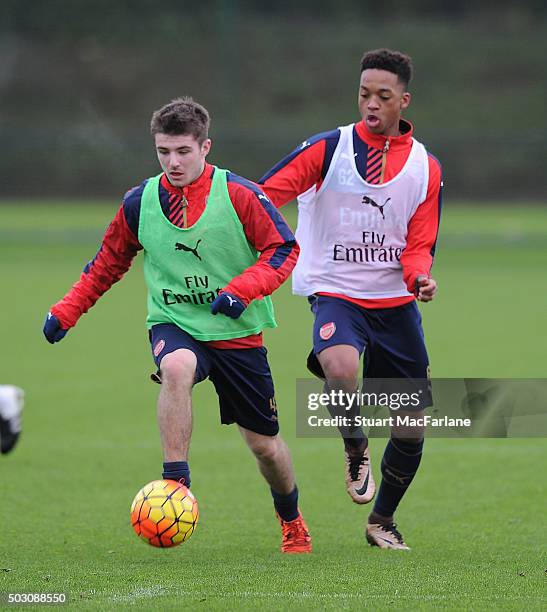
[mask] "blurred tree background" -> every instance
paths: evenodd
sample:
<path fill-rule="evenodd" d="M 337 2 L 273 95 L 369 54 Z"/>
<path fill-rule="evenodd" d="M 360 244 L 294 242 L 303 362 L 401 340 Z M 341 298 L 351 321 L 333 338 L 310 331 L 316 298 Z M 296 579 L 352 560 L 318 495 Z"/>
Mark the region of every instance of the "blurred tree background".
<path fill-rule="evenodd" d="M 152 111 L 176 96 L 191 95 L 211 111 L 214 147 L 209 160 L 255 180 L 306 137 L 359 119 L 356 102 L 360 59 L 363 51 L 384 46 L 408 52 L 414 60 L 413 102 L 406 116 L 415 123 L 415 135 L 444 163 L 446 194 L 451 197 L 486 200 L 541 199 L 545 197 L 546 129 L 543 105 L 547 92 L 547 4 L 537 0 L 508 1 L 418 0 L 403 3 L 392 0 L 324 0 L 270 3 L 263 0 L 204 0 L 200 2 L 137 0 L 3 0 L 0 4 L 0 113 L 2 197 L 120 197 L 126 189 L 158 171 L 148 127 Z"/>

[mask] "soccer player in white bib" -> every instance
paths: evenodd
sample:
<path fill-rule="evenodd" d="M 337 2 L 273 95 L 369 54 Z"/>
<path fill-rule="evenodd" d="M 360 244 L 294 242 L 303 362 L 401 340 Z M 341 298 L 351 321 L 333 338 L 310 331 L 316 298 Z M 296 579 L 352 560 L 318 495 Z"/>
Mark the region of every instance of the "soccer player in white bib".
<path fill-rule="evenodd" d="M 293 293 L 308 297 L 314 315 L 313 350 L 308 359 L 309 370 L 326 381 L 327 389 L 352 393 L 357 389 L 362 354 L 364 386 L 373 379 L 428 380 L 429 364 L 417 301 L 430 302 L 436 294 L 437 282 L 430 276 L 439 224 L 442 186 L 440 164 L 413 135 L 413 125 L 400 117 L 412 100 L 408 89 L 412 76 L 412 58 L 395 50 L 379 49 L 365 53 L 361 61 L 358 104 L 362 120 L 307 139 L 258 181 L 277 207 L 298 198 L 298 226 L 295 234 L 302 250 L 293 274 Z M 395 511 L 418 470 L 422 453 L 424 429 L 401 427 L 395 422 L 380 465 L 382 480 L 364 532 L 369 544 L 389 549 L 409 549 L 394 522 Z M 376 488 L 370 464 L 368 439 L 360 427 L 339 428 L 344 441 L 347 492 L 355 503 L 368 504 L 375 496 Z M 421 401 L 411 414 L 418 418 L 432 402 L 427 383 Z"/>

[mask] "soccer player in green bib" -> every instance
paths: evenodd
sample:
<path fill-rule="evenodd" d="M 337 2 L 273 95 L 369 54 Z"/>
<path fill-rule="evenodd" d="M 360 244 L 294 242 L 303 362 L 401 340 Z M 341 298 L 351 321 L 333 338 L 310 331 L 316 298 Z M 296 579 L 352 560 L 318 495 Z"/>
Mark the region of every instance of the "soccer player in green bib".
<path fill-rule="evenodd" d="M 311 538 L 298 506 L 298 495 L 289 450 L 280 436 L 273 382 L 262 339 L 262 329 L 276 326 L 270 294 L 286 280 L 296 263 L 299 249 L 292 231 L 261 189 L 252 182 L 205 161 L 212 145 L 208 135 L 210 119 L 206 109 L 190 98 L 178 98 L 153 113 L 150 127 L 162 173 L 146 180 L 126 193 L 121 206 L 105 233 L 101 247 L 67 295 L 49 310 L 43 331 L 49 343 L 59 342 L 89 308 L 128 270 L 138 250 L 144 250 L 144 271 L 148 294 L 147 326 L 157 371 L 151 377 L 161 385 L 158 401 L 158 420 L 164 456 L 163 477 L 191 485 L 188 453 L 192 430 L 192 386 L 208 377 L 213 383 L 219 398 L 221 423 L 237 423 L 243 437 L 256 458 L 261 472 L 271 489 L 275 509 L 282 528 L 282 551 L 288 553 L 311 553 Z"/>

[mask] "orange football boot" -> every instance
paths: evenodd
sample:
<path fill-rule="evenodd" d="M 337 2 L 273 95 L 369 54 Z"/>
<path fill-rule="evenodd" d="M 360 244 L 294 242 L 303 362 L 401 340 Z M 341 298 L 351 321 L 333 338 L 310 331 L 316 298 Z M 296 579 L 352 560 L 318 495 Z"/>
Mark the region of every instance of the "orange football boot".
<path fill-rule="evenodd" d="M 276 512 L 276 515 L 281 525 L 282 531 L 282 538 L 281 551 L 284 553 L 308 553 L 312 552 L 312 543 L 308 528 L 300 512 L 298 517 L 291 521 L 284 521 Z"/>

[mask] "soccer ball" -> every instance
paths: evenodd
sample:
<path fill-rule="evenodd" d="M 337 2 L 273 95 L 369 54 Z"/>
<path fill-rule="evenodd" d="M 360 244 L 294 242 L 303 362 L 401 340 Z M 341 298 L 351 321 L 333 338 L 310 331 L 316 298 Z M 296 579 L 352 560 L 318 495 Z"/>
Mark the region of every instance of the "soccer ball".
<path fill-rule="evenodd" d="M 190 538 L 198 522 L 199 514 L 197 501 L 189 489 L 175 480 L 156 480 L 145 485 L 137 494 L 133 501 L 131 508 L 131 524 L 137 535 L 151 545 L 164 548 L 176 546 Z"/>

